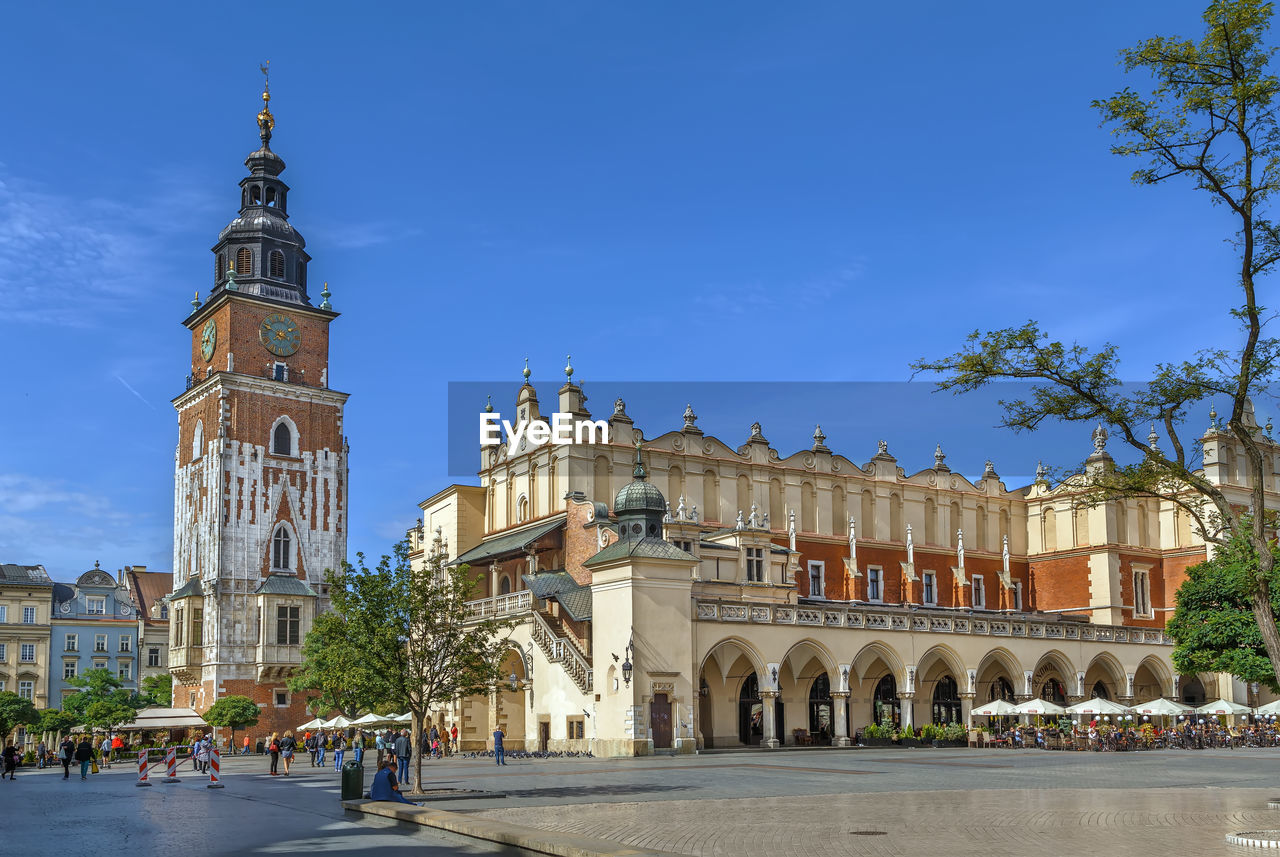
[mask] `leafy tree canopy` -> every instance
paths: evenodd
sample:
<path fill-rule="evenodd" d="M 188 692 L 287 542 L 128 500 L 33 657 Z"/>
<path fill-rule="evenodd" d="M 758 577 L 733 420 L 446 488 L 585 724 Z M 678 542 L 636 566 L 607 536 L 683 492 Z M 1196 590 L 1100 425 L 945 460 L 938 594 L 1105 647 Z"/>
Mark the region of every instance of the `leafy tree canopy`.
<path fill-rule="evenodd" d="M 346 564 L 341 575 L 326 573 L 332 604 L 332 618 L 318 623 L 308 635 L 306 649 L 317 662 L 303 667 L 303 675 L 312 676 L 321 693 L 333 693 L 340 687 L 342 695 L 331 697 L 371 710 L 386 711 L 407 709 L 413 714 L 412 731 L 417 734 L 429 709 L 459 697 L 488 691 L 499 679 L 500 656 L 507 644 L 503 631 L 510 625 L 493 618 L 479 619 L 471 616 L 466 602 L 474 596 L 476 585 L 468 566 L 446 566 L 443 551 L 433 549 L 417 568 L 410 562 L 408 542 L 402 541 L 372 569 L 366 565 L 363 553 L 357 555 L 357 565 Z M 421 789 L 421 761 L 418 742 L 414 740 L 415 789 Z"/>
<path fill-rule="evenodd" d="M 1249 541 L 1238 539 L 1216 552 L 1214 558 L 1189 569 L 1187 578 L 1179 589 L 1176 609 L 1167 629 L 1176 642 L 1171 659 L 1180 673 L 1226 672 L 1248 682 L 1258 682 L 1279 693 L 1280 687 L 1264 646 L 1262 636 L 1251 608 L 1250 593 L 1258 562 L 1257 554 Z M 1273 571 L 1273 610 L 1280 610 L 1280 595 L 1274 585 L 1277 572 Z"/>
<path fill-rule="evenodd" d="M 172 707 L 172 677 L 167 674 L 146 676 L 141 682 L 144 698 L 148 705 L 160 707 Z"/>
<path fill-rule="evenodd" d="M 63 711 L 75 718 L 77 725 L 107 729 L 116 726 L 133 722 L 136 718 L 136 712 L 147 705 L 145 699 L 135 692 L 123 687 L 123 682 L 108 669 L 99 668 L 90 670 L 77 677 L 67 680 L 67 684 L 77 688 L 77 692 L 67 697 L 63 703 Z"/>
<path fill-rule="evenodd" d="M 260 707 L 247 697 L 236 695 L 229 695 L 220 698 L 204 713 L 203 718 L 212 726 L 230 728 L 233 744 L 235 732 L 237 729 L 257 724 L 261 713 Z"/>
<path fill-rule="evenodd" d="M 1252 420 L 1251 397 L 1264 395 L 1279 376 L 1280 340 L 1263 334 L 1265 308 L 1258 300 L 1258 285 L 1280 263 L 1280 232 L 1269 210 L 1280 184 L 1280 129 L 1275 112 L 1280 80 L 1270 72 L 1273 49 L 1266 44 L 1273 4 L 1259 0 L 1216 0 L 1204 11 L 1204 34 L 1199 40 L 1156 36 L 1120 53 L 1125 71 L 1144 73 L 1152 82 L 1146 94 L 1128 88 L 1092 103 L 1116 138 L 1113 153 L 1142 161 L 1131 177 L 1141 185 L 1183 180 L 1228 214 L 1236 257 L 1218 280 L 1202 283 L 1203 304 L 1185 318 L 1191 337 L 1203 313 L 1217 306 L 1240 325 L 1237 342 L 1214 345 L 1189 355 L 1180 348 L 1184 332 L 1167 325 L 1159 330 L 1174 349 L 1146 383 L 1127 386 L 1120 381 L 1118 349 L 1108 343 L 1095 349 L 1053 340 L 1037 323 L 973 334 L 956 354 L 915 362 L 915 371 L 938 374 L 940 389 L 963 393 L 997 381 L 1028 381 L 1031 391 L 1022 397 L 1002 401 L 1004 426 L 1032 431 L 1048 420 L 1106 425 L 1140 463 L 1125 467 L 1070 465 L 1078 486 L 1089 490 L 1089 503 L 1124 497 L 1154 497 L 1181 507 L 1206 541 L 1225 547 L 1238 538 L 1249 539 L 1258 558 L 1245 592 L 1273 670 L 1280 670 L 1280 638 L 1271 591 L 1275 559 L 1267 545 L 1274 523 L 1266 515 L 1246 516 L 1245 508 L 1265 509 L 1266 469 L 1259 430 Z M 1251 502 L 1230 495 L 1204 474 L 1202 438 L 1182 435 L 1184 421 L 1192 407 L 1204 414 L 1214 399 L 1228 403 L 1221 434 L 1242 450 Z M 1165 441 L 1149 439 L 1161 425 Z"/>
<path fill-rule="evenodd" d="M 13 692 L 0 692 L 0 739 L 9 735 L 12 731 L 20 726 L 36 725 L 39 721 L 39 716 L 33 702 Z"/>

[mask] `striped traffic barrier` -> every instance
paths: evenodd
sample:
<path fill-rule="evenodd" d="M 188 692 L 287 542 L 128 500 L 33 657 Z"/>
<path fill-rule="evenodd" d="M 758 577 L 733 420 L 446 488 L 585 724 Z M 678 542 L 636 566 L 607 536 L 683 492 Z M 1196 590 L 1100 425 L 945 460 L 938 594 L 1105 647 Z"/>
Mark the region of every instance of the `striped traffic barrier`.
<path fill-rule="evenodd" d="M 216 747 L 211 749 L 210 764 L 210 781 L 207 785 L 207 788 L 224 788 L 223 784 L 219 781 L 220 765 L 220 754 Z"/>
<path fill-rule="evenodd" d="M 176 783 L 181 781 L 177 776 L 177 747 L 170 747 L 166 752 L 166 760 L 167 775 L 161 781 L 165 783 Z"/>
<path fill-rule="evenodd" d="M 152 785 L 148 779 L 148 767 L 147 750 L 144 749 L 139 751 L 138 761 L 139 775 L 136 786 L 141 787 L 148 787 Z"/>

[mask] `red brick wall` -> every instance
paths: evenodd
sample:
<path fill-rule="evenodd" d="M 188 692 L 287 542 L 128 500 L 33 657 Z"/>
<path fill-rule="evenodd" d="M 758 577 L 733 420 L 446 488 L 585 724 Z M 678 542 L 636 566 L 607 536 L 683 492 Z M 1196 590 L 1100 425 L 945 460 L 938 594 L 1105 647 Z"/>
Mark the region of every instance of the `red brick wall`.
<path fill-rule="evenodd" d="M 228 352 L 234 355 L 236 372 L 260 377 L 265 373 L 267 365 L 282 360 L 289 364 L 291 377 L 301 373 L 308 385 L 319 386 L 322 371 L 328 367 L 329 318 L 302 307 L 287 307 L 259 302 L 248 296 L 231 296 L 210 314 L 202 315 L 192 328 L 191 364 L 194 375 L 202 379 L 208 366 L 216 372 L 226 370 Z M 259 332 L 262 321 L 270 314 L 285 314 L 298 325 L 300 333 L 299 349 L 289 357 L 278 357 L 267 350 L 261 341 Z M 214 320 L 217 328 L 217 339 L 211 360 L 206 361 L 201 353 L 202 333 L 209 317 Z"/>
<path fill-rule="evenodd" d="M 311 719 L 313 715 L 309 713 L 306 706 L 310 697 L 303 694 L 290 694 L 290 706 L 276 708 L 274 697 L 274 690 L 285 687 L 286 681 L 261 684 L 248 680 L 228 680 L 222 682 L 223 696 L 236 695 L 248 697 L 260 707 L 261 714 L 257 725 L 247 728 L 254 744 L 274 732 L 282 735 L 287 729 L 296 731 L 297 726 Z M 190 691 L 204 689 L 203 702 L 197 697 L 196 711 L 203 715 L 217 698 L 216 689 L 211 681 L 201 685 L 182 685 L 175 682 L 173 699 L 175 708 L 188 706 Z M 230 729 L 217 730 L 221 739 L 229 737 Z M 237 745 L 241 739 L 245 730 L 237 730 Z M 327 717 L 332 716 L 327 713 L 321 716 Z"/>
<path fill-rule="evenodd" d="M 1090 604 L 1089 562 L 1087 553 L 1032 560 L 1030 564 L 1030 575 L 1034 599 L 1032 605 L 1035 609 L 1051 611 L 1085 607 Z"/>

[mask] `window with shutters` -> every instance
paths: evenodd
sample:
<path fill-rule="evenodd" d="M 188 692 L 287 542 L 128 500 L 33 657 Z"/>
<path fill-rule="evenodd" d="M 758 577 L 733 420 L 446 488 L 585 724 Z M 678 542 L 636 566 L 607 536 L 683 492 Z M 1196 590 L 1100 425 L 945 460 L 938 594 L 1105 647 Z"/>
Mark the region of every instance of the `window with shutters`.
<path fill-rule="evenodd" d="M 250 249 L 246 248 L 241 248 L 237 251 L 236 258 L 235 271 L 237 275 L 250 275 L 252 272 L 252 253 Z"/>
<path fill-rule="evenodd" d="M 278 250 L 272 250 L 269 256 L 270 277 L 283 280 L 285 268 L 284 254 Z"/>

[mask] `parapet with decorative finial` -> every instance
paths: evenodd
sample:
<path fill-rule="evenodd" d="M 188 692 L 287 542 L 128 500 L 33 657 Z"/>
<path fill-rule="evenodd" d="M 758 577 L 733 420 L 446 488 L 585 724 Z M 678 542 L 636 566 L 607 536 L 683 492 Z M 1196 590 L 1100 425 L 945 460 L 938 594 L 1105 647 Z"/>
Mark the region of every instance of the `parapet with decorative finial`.
<path fill-rule="evenodd" d="M 326 280 L 321 294 L 322 300 L 319 308 L 326 310 L 331 310 L 332 307 L 329 299 L 331 295 Z"/>

